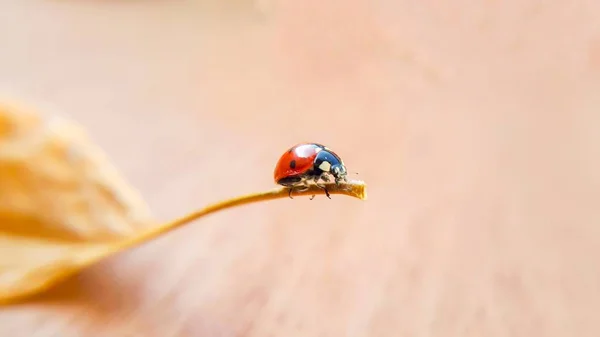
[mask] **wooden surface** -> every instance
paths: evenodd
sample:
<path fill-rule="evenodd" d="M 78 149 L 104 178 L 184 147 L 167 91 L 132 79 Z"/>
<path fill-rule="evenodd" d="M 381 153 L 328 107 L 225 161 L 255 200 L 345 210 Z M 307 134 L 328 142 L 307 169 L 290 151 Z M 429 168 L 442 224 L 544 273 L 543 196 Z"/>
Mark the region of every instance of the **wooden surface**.
<path fill-rule="evenodd" d="M 45 111 L 68 116 L 85 126 L 134 186 L 138 187 L 159 219 L 167 220 L 223 198 L 274 187 L 271 173 L 281 152 L 299 141 L 319 141 L 342 155 L 349 168 L 370 184 L 368 202 L 343 197 L 283 200 L 245 207 L 213 216 L 142 247 L 107 260 L 34 302 L 0 311 L 0 336 L 288 336 L 487 336 L 598 336 L 600 303 L 600 208 L 600 94 L 600 2 L 578 0 L 570 2 L 508 1 L 474 2 L 351 0 L 341 2 L 268 0 L 256 7 L 250 0 L 218 5 L 216 1 L 3 1 L 0 5 L 0 89 Z"/>

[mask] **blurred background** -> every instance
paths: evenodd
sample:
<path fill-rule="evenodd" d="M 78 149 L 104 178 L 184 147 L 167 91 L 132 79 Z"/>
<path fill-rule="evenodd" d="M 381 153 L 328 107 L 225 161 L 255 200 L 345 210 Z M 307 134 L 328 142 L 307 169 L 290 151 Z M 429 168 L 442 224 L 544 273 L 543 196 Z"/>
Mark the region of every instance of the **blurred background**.
<path fill-rule="evenodd" d="M 102 262 L 54 291 L 53 299 L 0 312 L 0 336 L 467 336 L 598 336 L 600 329 L 594 314 L 600 310 L 600 270 L 595 257 L 600 253 L 600 131 L 600 3 L 592 1 L 544 2 L 535 0 L 470 2 L 388 0 L 304 1 L 277 0 L 187 1 L 1 0 L 0 5 L 0 93 L 37 106 L 41 112 L 66 116 L 83 125 L 150 205 L 156 217 L 164 222 L 221 199 L 272 188 L 273 169 L 281 153 L 298 142 L 320 142 L 340 154 L 349 168 L 368 184 L 369 199 L 364 202 L 341 196 L 276 200 L 219 213 L 139 248 Z"/>

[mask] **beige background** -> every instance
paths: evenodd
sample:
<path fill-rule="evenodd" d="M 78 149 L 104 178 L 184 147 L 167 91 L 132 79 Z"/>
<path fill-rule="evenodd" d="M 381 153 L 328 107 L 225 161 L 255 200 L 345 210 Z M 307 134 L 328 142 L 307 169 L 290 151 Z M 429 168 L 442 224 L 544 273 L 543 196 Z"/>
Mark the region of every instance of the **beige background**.
<path fill-rule="evenodd" d="M 160 220 L 168 220 L 219 199 L 273 187 L 272 170 L 281 152 L 298 141 L 322 141 L 344 157 L 348 167 L 369 183 L 369 201 L 363 202 L 344 197 L 282 200 L 240 208 L 209 217 L 157 241 L 103 262 L 39 301 L 0 311 L 0 336 L 444 336 L 598 336 L 600 304 L 600 210 L 600 3 L 596 1 L 490 1 L 312 0 L 222 1 L 180 1 L 4 0 L 0 2 L 0 86 L 4 92 L 27 100 L 46 111 L 67 115 L 85 126 L 134 186 L 138 187 Z"/>

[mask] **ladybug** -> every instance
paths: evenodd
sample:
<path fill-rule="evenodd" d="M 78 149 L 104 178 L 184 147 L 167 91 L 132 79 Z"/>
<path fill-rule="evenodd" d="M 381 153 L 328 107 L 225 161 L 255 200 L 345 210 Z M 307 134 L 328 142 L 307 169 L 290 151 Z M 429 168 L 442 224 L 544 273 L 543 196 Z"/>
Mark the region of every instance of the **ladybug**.
<path fill-rule="evenodd" d="M 346 180 L 347 170 L 341 158 L 335 153 L 323 145 L 315 143 L 302 143 L 292 147 L 281 156 L 274 170 L 274 179 L 277 184 L 290 188 L 289 193 L 291 199 L 292 190 L 303 191 L 309 188 L 309 184 L 311 181 L 324 190 L 328 198 L 332 199 L 326 187 L 320 184 L 320 181 L 329 182 L 332 176 L 336 184 Z M 314 199 L 314 194 L 310 199 Z"/>

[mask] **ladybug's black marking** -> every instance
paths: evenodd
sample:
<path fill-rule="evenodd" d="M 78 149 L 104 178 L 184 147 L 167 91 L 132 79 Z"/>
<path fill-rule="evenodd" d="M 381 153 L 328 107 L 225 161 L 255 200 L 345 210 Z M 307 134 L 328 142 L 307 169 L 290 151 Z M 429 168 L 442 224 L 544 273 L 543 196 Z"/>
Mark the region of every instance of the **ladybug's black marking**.
<path fill-rule="evenodd" d="M 295 169 L 296 165 L 296 161 L 295 160 L 291 160 L 290 164 L 289 165 L 291 169 Z"/>
<path fill-rule="evenodd" d="M 325 173 L 320 167 L 323 162 L 328 162 L 330 165 L 329 172 L 335 179 L 336 184 L 345 179 L 346 173 L 346 169 L 341 159 L 337 155 L 332 152 L 325 150 L 321 150 L 317 155 L 314 161 L 312 174 L 321 177 Z"/>
<path fill-rule="evenodd" d="M 321 164 L 326 161 L 330 163 L 331 167 L 338 166 L 342 165 L 342 162 L 340 158 L 336 156 L 332 153 L 328 151 L 320 151 L 317 155 L 314 161 L 314 165 L 313 168 L 316 172 L 315 173 L 320 175 L 324 172 L 320 169 Z"/>

